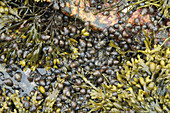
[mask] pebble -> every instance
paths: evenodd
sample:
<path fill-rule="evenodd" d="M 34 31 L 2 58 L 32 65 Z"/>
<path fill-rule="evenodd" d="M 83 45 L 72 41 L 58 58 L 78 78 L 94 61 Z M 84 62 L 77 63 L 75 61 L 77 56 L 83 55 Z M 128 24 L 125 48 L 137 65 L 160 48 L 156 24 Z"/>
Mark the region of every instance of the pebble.
<path fill-rule="evenodd" d="M 12 86 L 13 85 L 13 81 L 9 78 L 6 78 L 4 82 L 7 86 Z"/>
<path fill-rule="evenodd" d="M 14 76 L 16 81 L 20 82 L 22 77 L 22 74 L 20 72 L 16 72 Z"/>

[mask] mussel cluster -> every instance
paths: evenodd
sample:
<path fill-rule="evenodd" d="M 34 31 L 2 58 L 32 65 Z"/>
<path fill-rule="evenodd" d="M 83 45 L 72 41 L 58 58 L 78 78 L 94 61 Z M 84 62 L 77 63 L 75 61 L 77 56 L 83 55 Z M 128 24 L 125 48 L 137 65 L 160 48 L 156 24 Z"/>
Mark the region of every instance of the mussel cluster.
<path fill-rule="evenodd" d="M 68 15 L 63 8 L 73 1 L 61 0 L 4 0 L 0 2 L 0 80 L 0 113 L 27 113 L 34 112 L 57 113 L 63 112 L 76 113 L 96 112 L 107 113 L 132 112 L 151 112 L 168 113 L 170 109 L 170 50 L 169 46 L 165 46 L 169 39 L 169 17 L 166 13 L 168 8 L 162 8 L 163 11 L 157 11 L 157 6 L 164 2 L 158 1 L 151 0 L 150 4 L 144 0 L 141 2 L 133 0 L 129 1 L 118 1 L 114 7 L 120 6 L 118 21 L 114 25 L 101 29 L 94 29 L 90 21 L 83 21 L 77 16 Z M 108 8 L 104 7 L 105 3 L 114 4 L 114 0 L 89 0 L 90 6 L 83 7 L 86 13 L 93 11 L 107 16 L 113 7 Z M 130 5 L 131 9 L 125 13 L 123 9 Z M 82 9 L 81 0 L 78 3 Z M 165 41 L 159 38 L 165 38 Z M 123 6 L 124 2 L 127 4 Z"/>

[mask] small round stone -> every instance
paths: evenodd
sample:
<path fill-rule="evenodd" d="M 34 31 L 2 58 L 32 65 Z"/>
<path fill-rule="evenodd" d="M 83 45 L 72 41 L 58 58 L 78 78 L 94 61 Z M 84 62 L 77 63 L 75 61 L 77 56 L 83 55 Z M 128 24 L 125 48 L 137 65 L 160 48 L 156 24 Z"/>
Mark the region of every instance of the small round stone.
<path fill-rule="evenodd" d="M 12 86 L 13 85 L 13 81 L 9 78 L 6 78 L 4 82 L 7 86 Z"/>
<path fill-rule="evenodd" d="M 37 102 L 38 101 L 42 100 L 43 97 L 40 93 L 36 98 Z"/>
<path fill-rule="evenodd" d="M 102 83 L 103 82 L 103 78 L 101 77 L 99 77 L 97 81 L 98 83 Z"/>
<path fill-rule="evenodd" d="M 79 41 L 81 47 L 86 47 L 86 41 L 81 39 Z"/>
<path fill-rule="evenodd" d="M 98 70 L 97 70 L 93 73 L 96 77 L 97 76 L 101 75 L 101 72 Z"/>
<path fill-rule="evenodd" d="M 117 29 L 119 28 L 119 25 L 118 24 L 114 24 L 114 28 Z"/>
<path fill-rule="evenodd" d="M 71 68 L 75 68 L 76 66 L 76 65 L 73 61 L 70 65 Z"/>
<path fill-rule="evenodd" d="M 20 72 L 16 72 L 14 76 L 16 81 L 20 82 L 22 77 L 22 74 Z"/>
<path fill-rule="evenodd" d="M 71 107 L 74 108 L 76 108 L 77 104 L 76 102 L 72 101 L 71 103 Z"/>
<path fill-rule="evenodd" d="M 122 24 L 123 22 L 124 21 L 120 20 L 119 19 L 118 24 Z"/>
<path fill-rule="evenodd" d="M 84 95 L 85 93 L 86 95 L 86 90 L 85 89 L 81 89 L 80 92 L 81 93 Z"/>
<path fill-rule="evenodd" d="M 108 11 L 104 11 L 103 15 L 106 16 L 107 16 L 111 13 Z"/>
<path fill-rule="evenodd" d="M 113 63 L 114 65 L 118 65 L 119 63 L 119 61 L 118 60 L 114 60 Z"/>
<path fill-rule="evenodd" d="M 64 41 L 62 40 L 60 40 L 60 47 L 64 47 Z"/>
<path fill-rule="evenodd" d="M 59 89 L 63 89 L 63 84 L 62 83 L 58 83 L 58 87 Z"/>
<path fill-rule="evenodd" d="M 76 79 L 76 83 L 78 86 L 81 85 L 81 80 L 80 79 Z"/>
<path fill-rule="evenodd" d="M 41 86 L 45 86 L 45 80 L 40 80 L 39 83 Z"/>
<path fill-rule="evenodd" d="M 64 94 L 69 97 L 71 95 L 70 90 L 70 88 L 66 86 L 63 90 L 63 94 Z"/>
<path fill-rule="evenodd" d="M 60 103 L 57 103 L 57 107 L 60 108 L 62 107 L 62 103 L 58 102 Z"/>
<path fill-rule="evenodd" d="M 115 31 L 116 30 L 112 27 L 109 27 L 108 31 L 110 32 L 108 33 L 114 33 Z"/>
<path fill-rule="evenodd" d="M 30 105 L 29 101 L 24 101 L 24 104 L 23 105 L 25 109 L 29 109 Z"/>
<path fill-rule="evenodd" d="M 101 5 L 97 5 L 97 9 L 102 9 L 102 6 Z"/>
<path fill-rule="evenodd" d="M 29 76 L 29 77 L 26 78 L 31 82 L 33 81 L 33 77 Z"/>

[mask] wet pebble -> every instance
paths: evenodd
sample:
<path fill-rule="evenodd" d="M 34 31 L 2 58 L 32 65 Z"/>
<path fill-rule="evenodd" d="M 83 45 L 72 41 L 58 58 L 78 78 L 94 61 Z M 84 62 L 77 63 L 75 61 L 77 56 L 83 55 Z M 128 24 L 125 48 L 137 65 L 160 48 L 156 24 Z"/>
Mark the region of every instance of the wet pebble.
<path fill-rule="evenodd" d="M 97 80 L 98 83 L 102 83 L 103 82 L 103 78 L 101 77 L 100 76 Z"/>
<path fill-rule="evenodd" d="M 64 94 L 69 97 L 71 95 L 70 90 L 70 88 L 66 86 L 63 90 L 63 94 Z"/>
<path fill-rule="evenodd" d="M 23 103 L 24 108 L 28 110 L 30 108 L 30 104 L 29 101 L 24 101 L 24 105 Z M 33 111 L 33 108 L 32 109 Z"/>
<path fill-rule="evenodd" d="M 98 70 L 96 70 L 93 74 L 96 76 L 100 76 L 101 74 L 102 73 Z"/>
<path fill-rule="evenodd" d="M 57 103 L 57 107 L 60 108 L 62 107 L 62 103 Z"/>
<path fill-rule="evenodd" d="M 39 83 L 41 86 L 45 86 L 46 85 L 45 80 L 40 80 Z"/>
<path fill-rule="evenodd" d="M 77 104 L 76 102 L 72 101 L 71 103 L 71 107 L 74 108 L 76 108 Z"/>
<path fill-rule="evenodd" d="M 81 47 L 86 47 L 86 41 L 81 39 L 79 41 Z"/>
<path fill-rule="evenodd" d="M 7 86 L 12 86 L 13 85 L 13 81 L 9 78 L 6 78 L 4 82 Z"/>
<path fill-rule="evenodd" d="M 80 93 L 84 95 L 85 93 L 86 95 L 86 90 L 85 89 L 81 89 L 80 92 Z"/>
<path fill-rule="evenodd" d="M 22 77 L 22 74 L 20 72 L 16 72 L 14 76 L 16 81 L 20 82 Z"/>
<path fill-rule="evenodd" d="M 60 90 L 63 89 L 63 84 L 62 83 L 58 83 L 58 87 Z"/>

